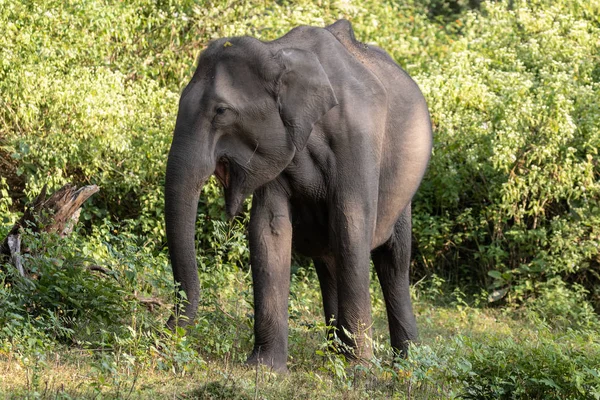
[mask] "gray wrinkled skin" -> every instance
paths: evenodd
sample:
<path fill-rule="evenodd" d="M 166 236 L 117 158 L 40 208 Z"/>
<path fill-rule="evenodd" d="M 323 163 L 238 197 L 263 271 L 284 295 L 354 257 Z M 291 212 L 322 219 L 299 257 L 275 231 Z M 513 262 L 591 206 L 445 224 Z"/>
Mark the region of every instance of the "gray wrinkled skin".
<path fill-rule="evenodd" d="M 354 357 L 368 359 L 373 354 L 369 341 L 371 322 L 369 271 L 372 258 L 383 290 L 393 348 L 404 355 L 409 341 L 416 339 L 417 331 L 409 293 L 409 270 L 411 239 L 411 201 L 426 169 L 433 143 L 427 105 L 417 85 L 383 50 L 356 42 L 349 21 L 341 20 L 325 28 L 300 26 L 279 39 L 267 43 L 248 37 L 225 38 L 214 41 L 202 52 L 195 74 L 181 95 L 173 142 L 169 155 L 165 187 L 167 239 L 176 283 L 186 292 L 188 304 L 178 307 L 167 325 L 185 325 L 197 315 L 199 286 L 194 247 L 194 226 L 201 187 L 213 172 L 223 184 L 228 216 L 238 213 L 245 198 L 254 193 L 249 231 L 255 310 L 255 346 L 247 362 L 267 364 L 277 371 L 286 371 L 288 330 L 288 307 L 291 249 L 313 258 L 319 276 L 326 319 L 336 327 L 341 339 L 354 348 Z"/>

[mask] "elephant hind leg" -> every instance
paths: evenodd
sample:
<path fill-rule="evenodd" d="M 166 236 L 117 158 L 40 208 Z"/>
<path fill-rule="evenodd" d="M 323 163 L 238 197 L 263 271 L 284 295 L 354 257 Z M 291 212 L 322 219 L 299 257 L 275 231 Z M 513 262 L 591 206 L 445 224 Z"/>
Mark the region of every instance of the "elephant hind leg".
<path fill-rule="evenodd" d="M 390 332 L 391 344 L 394 350 L 404 357 L 406 356 L 409 342 L 417 340 L 417 328 L 411 302 L 409 280 L 409 271 L 411 252 L 411 208 L 409 204 L 396 223 L 392 237 L 384 244 L 372 252 L 372 257 L 381 286 L 385 301 Z"/>
<path fill-rule="evenodd" d="M 327 256 L 313 259 L 315 267 L 319 280 L 322 296 L 325 319 L 326 325 L 334 328 L 337 326 L 338 312 L 338 300 L 335 261 L 333 257 Z"/>

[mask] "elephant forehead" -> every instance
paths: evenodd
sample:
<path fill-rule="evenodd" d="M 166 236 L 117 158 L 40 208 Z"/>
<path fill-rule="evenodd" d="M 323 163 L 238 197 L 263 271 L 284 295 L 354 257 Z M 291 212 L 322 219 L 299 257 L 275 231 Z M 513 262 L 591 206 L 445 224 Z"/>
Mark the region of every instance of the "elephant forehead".
<path fill-rule="evenodd" d="M 247 63 L 241 62 L 235 63 L 227 62 L 217 64 L 214 76 L 212 80 L 212 91 L 215 97 L 233 105 L 243 105 L 254 102 L 261 97 L 265 95 L 265 90 L 260 78 Z"/>

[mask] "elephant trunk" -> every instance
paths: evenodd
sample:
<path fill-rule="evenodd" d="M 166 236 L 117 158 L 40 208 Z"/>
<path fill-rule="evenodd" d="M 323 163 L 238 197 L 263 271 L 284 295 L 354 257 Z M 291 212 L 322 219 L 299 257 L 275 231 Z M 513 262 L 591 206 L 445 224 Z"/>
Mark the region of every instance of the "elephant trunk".
<path fill-rule="evenodd" d="M 214 164 L 210 165 L 210 161 L 205 159 L 204 166 L 198 166 L 198 155 L 189 155 L 190 150 L 179 144 L 174 140 L 168 159 L 165 186 L 165 217 L 167 241 L 176 287 L 177 300 L 174 312 L 167 323 L 168 328 L 173 329 L 177 326 L 184 326 L 192 322 L 196 315 L 199 301 L 199 280 L 196 260 L 195 241 L 195 225 L 199 195 L 203 185 L 214 170 Z M 182 298 L 180 290 L 185 293 L 186 299 Z M 206 157 L 210 159 L 214 157 Z"/>

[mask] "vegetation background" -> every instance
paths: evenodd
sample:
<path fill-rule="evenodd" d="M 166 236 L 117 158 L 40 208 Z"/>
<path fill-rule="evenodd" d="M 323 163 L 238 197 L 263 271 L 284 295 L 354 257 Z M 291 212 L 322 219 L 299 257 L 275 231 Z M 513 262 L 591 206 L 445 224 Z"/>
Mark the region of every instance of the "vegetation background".
<path fill-rule="evenodd" d="M 0 0 L 0 238 L 4 236 L 45 183 L 53 190 L 68 182 L 100 185 L 101 191 L 84 206 L 80 228 L 67 239 L 27 232 L 29 278 L 20 278 L 7 262 L 0 269 L 0 397 L 11 398 L 447 398 L 600 399 L 600 100 L 600 1 L 592 0 L 479 1 L 475 0 L 321 0 L 317 1 L 207 0 L 35 0 Z M 301 24 L 324 26 L 339 18 L 350 19 L 359 40 L 383 47 L 417 81 L 429 102 L 435 133 L 434 153 L 428 173 L 414 202 L 413 296 L 422 339 L 406 360 L 393 360 L 386 337 L 385 311 L 376 283 L 372 285 L 375 358 L 365 365 L 351 365 L 328 351 L 320 309 L 320 297 L 314 271 L 305 259 L 295 259 L 290 300 L 290 375 L 282 376 L 242 366 L 252 341 L 252 300 L 245 226 L 247 213 L 229 222 L 224 217 L 221 191 L 214 179 L 205 187 L 198 212 L 197 248 L 202 291 L 200 316 L 188 331 L 166 332 L 163 327 L 173 302 L 173 283 L 165 245 L 162 186 L 179 94 L 194 70 L 194 60 L 212 38 L 248 34 L 268 41 Z M 165 306 L 145 307 L 139 298 L 159 298 Z M 90 271 L 90 264 L 110 269 L 110 276 Z"/>

